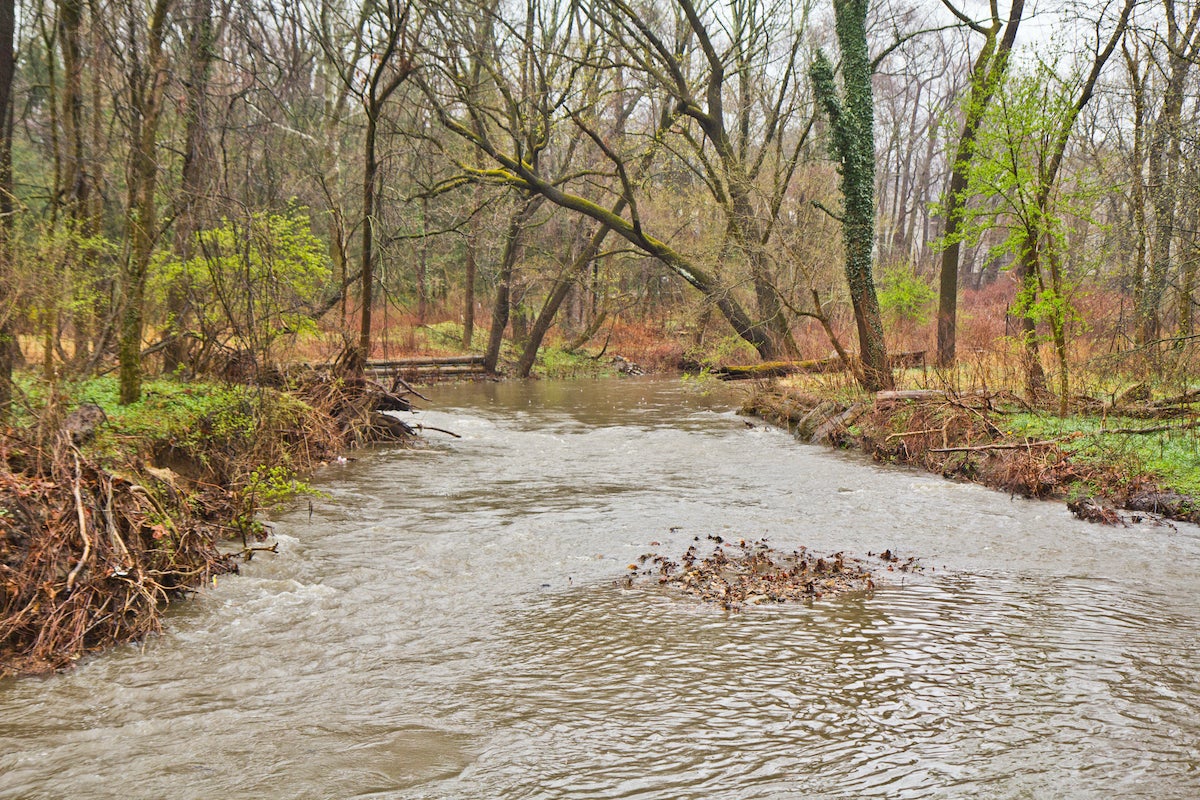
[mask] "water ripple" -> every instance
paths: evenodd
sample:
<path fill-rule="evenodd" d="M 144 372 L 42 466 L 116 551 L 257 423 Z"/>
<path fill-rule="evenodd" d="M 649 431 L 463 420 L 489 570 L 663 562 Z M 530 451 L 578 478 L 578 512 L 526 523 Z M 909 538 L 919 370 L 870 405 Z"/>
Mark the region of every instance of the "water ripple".
<path fill-rule="evenodd" d="M 668 381 L 511 384 L 444 389 L 425 421 L 463 434 L 416 454 L 380 451 L 323 473 L 326 495 L 277 518 L 279 549 L 173 613 L 168 635 L 91 660 L 64 677 L 0 684 L 0 800 L 167 797 L 181 800 L 350 797 L 410 800 L 669 798 L 683 800 L 791 800 L 869 798 L 1196 798 L 1200 789 L 1200 532 L 1189 526 L 1113 530 L 1076 522 L 1057 504 L 1033 503 L 796 444 L 780 432 L 754 429 Z M 804 606 L 759 607 L 737 615 L 705 608 L 647 586 L 625 591 L 614 584 L 626 565 L 651 548 L 676 554 L 707 533 L 769 538 L 778 546 L 858 553 L 889 548 L 922 557 L 929 569 L 866 593 Z"/>

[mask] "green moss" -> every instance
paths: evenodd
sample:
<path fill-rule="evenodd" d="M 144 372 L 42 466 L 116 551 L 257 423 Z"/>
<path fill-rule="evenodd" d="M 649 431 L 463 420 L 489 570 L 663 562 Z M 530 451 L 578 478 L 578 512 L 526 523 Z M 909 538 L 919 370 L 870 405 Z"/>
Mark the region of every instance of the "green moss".
<path fill-rule="evenodd" d="M 289 394 L 265 388 L 197 382 L 187 383 L 165 378 L 144 381 L 141 400 L 128 405 L 120 405 L 118 378 L 109 376 L 61 386 L 55 391 L 64 414 L 84 403 L 94 403 L 104 410 L 107 420 L 81 448 L 85 455 L 111 470 L 124 471 L 139 458 L 152 463 L 169 454 L 168 463 L 182 459 L 199 477 L 239 488 L 263 489 L 269 497 L 259 497 L 259 504 L 273 503 L 284 493 L 304 492 L 307 488 L 296 480 L 292 446 L 304 433 L 315 412 L 302 401 Z M 18 425 L 27 425 L 45 408 L 48 392 L 42 383 L 25 379 L 21 384 L 26 399 Z"/>

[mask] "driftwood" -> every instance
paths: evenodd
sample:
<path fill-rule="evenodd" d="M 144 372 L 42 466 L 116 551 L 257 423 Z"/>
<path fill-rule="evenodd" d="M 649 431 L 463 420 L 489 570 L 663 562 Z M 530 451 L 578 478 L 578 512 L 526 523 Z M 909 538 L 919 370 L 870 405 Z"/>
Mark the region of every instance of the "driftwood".
<path fill-rule="evenodd" d="M 1195 498 L 1173 492 L 1145 491 L 1132 495 L 1124 506 L 1130 510 L 1147 512 L 1161 515 L 1174 519 L 1200 523 L 1200 506 Z"/>
<path fill-rule="evenodd" d="M 368 360 L 365 365 L 365 369 L 397 369 L 444 366 L 479 366 L 485 364 L 485 356 L 470 356 L 422 357 L 413 357 L 388 360 Z"/>
<path fill-rule="evenodd" d="M 387 378 L 410 393 L 420 396 L 408 383 L 409 380 L 449 376 L 464 377 L 484 376 L 488 374 L 484 366 L 484 356 L 458 356 L 416 357 L 385 360 L 370 360 L 363 365 L 363 374 L 375 378 Z M 327 363 L 306 365 L 308 369 L 319 371 L 341 371 L 341 365 Z"/>
<path fill-rule="evenodd" d="M 446 434 L 457 439 L 461 439 L 462 436 L 449 430 L 424 424 L 416 424 L 412 426 L 416 430 L 429 430 Z"/>
<path fill-rule="evenodd" d="M 926 401 L 937 401 L 942 400 L 953 401 L 965 398 L 981 398 L 988 399 L 997 396 L 993 393 L 982 389 L 963 392 L 955 392 L 944 389 L 923 389 L 919 390 L 886 390 L 877 392 L 874 396 L 877 401 L 896 401 L 903 400 Z"/>
<path fill-rule="evenodd" d="M 1162 432 L 1179 431 L 1200 427 L 1200 417 L 1180 424 L 1165 424 L 1139 428 L 1102 428 L 1095 431 L 1092 435 L 1112 434 L 1135 435 L 1145 435 Z"/>
<path fill-rule="evenodd" d="M 815 429 L 809 441 L 813 444 L 823 444 L 831 441 L 834 434 L 851 426 L 869 409 L 869 403 L 857 403 L 838 415 L 828 418 Z"/>
<path fill-rule="evenodd" d="M 778 377 L 799 374 L 826 374 L 846 371 L 847 367 L 846 362 L 839 356 L 822 359 L 795 361 L 781 361 L 765 362 L 753 365 L 737 365 L 721 367 L 712 370 L 712 374 L 722 380 L 731 381 Z M 892 369 L 923 366 L 925 362 L 925 350 L 893 354 L 889 359 Z"/>
<path fill-rule="evenodd" d="M 1101 500 L 1090 497 L 1086 497 L 1068 501 L 1067 506 L 1074 516 L 1084 521 L 1107 525 L 1127 525 L 1119 512 L 1115 509 Z"/>
<path fill-rule="evenodd" d="M 761 378 L 780 377 L 796 374 L 818 374 L 842 371 L 844 366 L 840 358 L 835 358 L 789 362 L 784 361 L 764 362 L 760 364 L 722 367 L 712 370 L 712 374 L 720 379 L 729 381 Z"/>

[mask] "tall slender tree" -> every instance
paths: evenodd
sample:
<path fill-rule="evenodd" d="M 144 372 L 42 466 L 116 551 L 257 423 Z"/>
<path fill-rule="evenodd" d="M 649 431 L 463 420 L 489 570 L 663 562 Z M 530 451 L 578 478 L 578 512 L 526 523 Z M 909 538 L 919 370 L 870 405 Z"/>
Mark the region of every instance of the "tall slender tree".
<path fill-rule="evenodd" d="M 14 212 L 12 162 L 12 111 L 13 107 L 12 94 L 15 61 L 14 56 L 15 14 L 16 0 L 0 0 L 0 418 L 6 417 L 12 398 L 12 376 L 16 343 L 14 338 L 12 321 L 13 305 L 11 293 L 13 264 L 13 218 Z"/>
<path fill-rule="evenodd" d="M 174 0 L 154 0 L 145 15 L 137 3 L 128 2 L 124 20 L 124 42 L 112 44 L 123 49 L 128 93 L 131 107 L 127 213 L 130 247 L 121 282 L 123 308 L 119 336 L 119 399 L 123 405 L 140 400 L 142 373 L 141 353 L 145 316 L 145 292 L 151 264 L 160 235 L 157 192 L 159 169 L 158 153 L 159 135 L 170 72 L 167 47 L 168 19 Z"/>
<path fill-rule="evenodd" d="M 866 25 L 869 0 L 833 0 L 836 32 L 841 56 L 842 88 L 838 89 L 833 66 L 823 52 L 819 52 L 810 70 L 817 97 L 829 119 L 831 130 L 831 149 L 839 168 L 843 198 L 841 220 L 845 250 L 845 272 L 858 333 L 864 388 L 874 391 L 893 387 L 873 273 L 875 234 L 875 149 L 872 74 L 874 69 L 867 42 Z"/>
<path fill-rule="evenodd" d="M 984 42 L 972 68 L 965 106 L 964 122 L 958 137 L 951 165 L 950 182 L 943 201 L 943 236 L 944 248 L 941 255 L 937 325 L 937 364 L 946 369 L 954 364 L 956 353 L 957 308 L 961 239 L 959 235 L 969 167 L 975 151 L 975 143 L 979 126 L 1005 73 L 1023 14 L 1025 0 L 1012 0 L 1007 22 L 1001 22 L 997 0 L 990 1 L 990 21 L 986 26 L 973 20 L 947 0 L 943 4 L 972 30 L 984 36 Z"/>

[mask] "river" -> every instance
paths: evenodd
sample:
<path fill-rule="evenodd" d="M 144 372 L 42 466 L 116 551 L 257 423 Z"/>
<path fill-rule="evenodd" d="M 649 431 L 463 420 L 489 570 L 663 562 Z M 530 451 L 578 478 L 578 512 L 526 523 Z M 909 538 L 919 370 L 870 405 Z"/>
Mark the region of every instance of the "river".
<path fill-rule="evenodd" d="M 1200 529 L 1182 524 L 1108 528 L 1075 521 L 1060 503 L 1030 501 L 793 442 L 787 434 L 735 416 L 728 396 L 706 396 L 672 379 L 461 385 L 430 389 L 435 406 L 417 421 L 458 432 L 461 440 L 430 431 L 416 453 L 382 447 L 321 471 L 314 480 L 325 496 L 293 503 L 274 519 L 280 554 L 263 556 L 171 613 L 165 635 L 89 659 L 65 675 L 0 683 L 0 799 L 36 798 L 421 798 L 432 799 L 645 798 L 722 800 L 840 798 L 1197 798 L 1200 786 Z M 728 614 L 647 586 L 623 590 L 616 582 L 636 556 L 651 550 L 677 554 L 709 534 L 767 538 L 774 546 L 856 554 L 889 549 L 926 565 L 921 575 L 896 575 L 871 593 Z"/>

